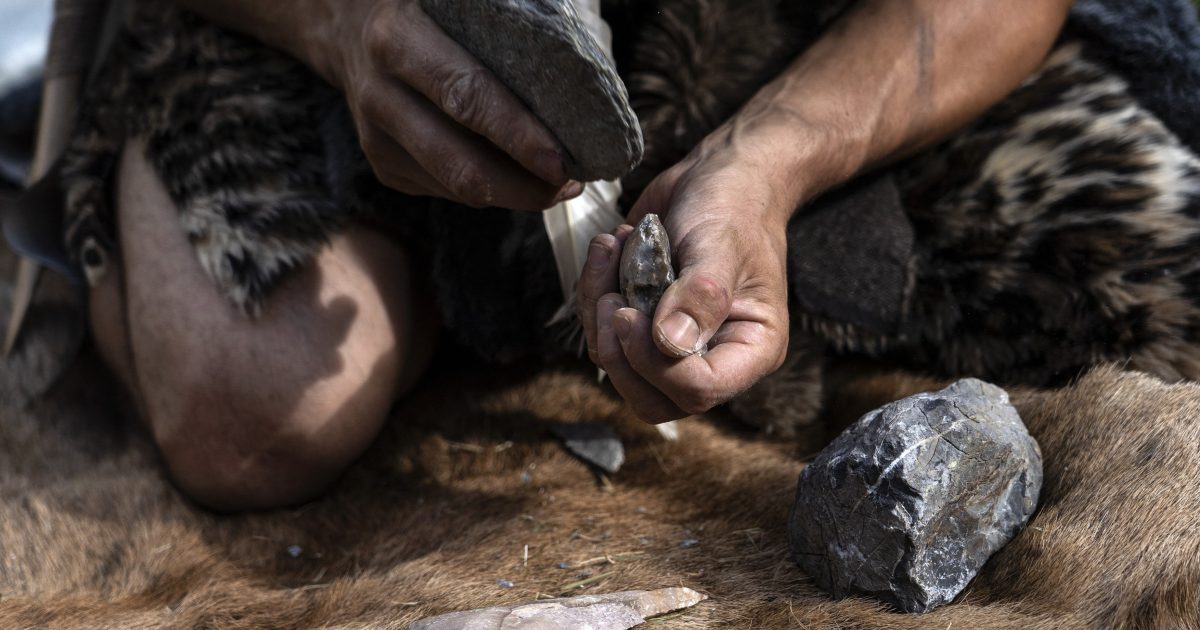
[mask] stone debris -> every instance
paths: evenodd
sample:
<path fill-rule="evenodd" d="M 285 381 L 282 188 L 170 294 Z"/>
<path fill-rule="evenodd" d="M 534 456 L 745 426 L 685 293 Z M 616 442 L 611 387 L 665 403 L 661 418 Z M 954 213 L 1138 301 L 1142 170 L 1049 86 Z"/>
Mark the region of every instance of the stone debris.
<path fill-rule="evenodd" d="M 665 228 L 656 214 L 651 213 L 644 216 L 625 242 L 622 251 L 619 276 L 621 293 L 630 306 L 652 317 L 662 295 L 675 280 L 676 276 L 673 268 L 669 238 Z"/>
<path fill-rule="evenodd" d="M 872 595 L 908 612 L 925 612 L 956 597 L 993 553 L 1002 547 L 1024 527 L 1036 507 L 1043 477 L 1041 453 L 1003 389 L 975 379 L 964 379 L 939 392 L 921 394 L 893 402 L 862 417 L 825 449 L 802 472 L 789 522 L 790 545 L 796 561 L 817 583 L 837 598 L 855 594 Z"/>
<path fill-rule="evenodd" d="M 679 425 L 678 421 L 669 421 L 655 425 L 654 426 L 661 437 L 668 441 L 678 441 L 680 436 L 679 433 Z"/>
<path fill-rule="evenodd" d="M 642 160 L 643 140 L 639 124 L 629 104 L 628 93 L 613 64 L 584 25 L 571 0 L 421 0 L 422 7 L 446 33 L 466 49 L 516 94 L 557 138 L 567 152 L 566 174 L 576 181 L 614 180 L 631 171 Z"/>
<path fill-rule="evenodd" d="M 421 620 L 411 626 L 412 630 L 555 630 L 570 628 L 587 628 L 591 630 L 622 630 L 636 626 L 653 617 L 693 606 L 708 597 L 684 586 L 647 591 L 629 591 L 600 595 L 588 595 L 528 602 L 511 606 L 503 606 L 450 613 Z"/>
<path fill-rule="evenodd" d="M 564 441 L 565 447 L 576 456 L 610 474 L 617 473 L 625 460 L 625 454 L 622 442 L 613 428 L 608 424 L 588 422 L 555 425 L 551 430 Z"/>

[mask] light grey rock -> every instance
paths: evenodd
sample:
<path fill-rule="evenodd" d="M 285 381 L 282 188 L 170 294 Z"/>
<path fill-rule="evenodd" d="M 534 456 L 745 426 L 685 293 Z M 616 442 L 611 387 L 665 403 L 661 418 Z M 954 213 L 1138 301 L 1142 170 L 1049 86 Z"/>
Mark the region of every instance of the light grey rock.
<path fill-rule="evenodd" d="M 816 457 L 802 472 L 789 522 L 790 545 L 796 561 L 816 582 L 837 598 L 858 593 L 874 596 L 909 612 L 924 612 L 952 600 L 967 585 L 987 559 L 1022 529 L 1035 509 L 1043 477 L 1040 449 L 1027 431 L 1004 390 L 975 379 L 963 379 L 941 391 L 916 395 L 887 405 L 862 417 Z"/>
<path fill-rule="evenodd" d="M 559 140 L 569 154 L 566 167 L 567 176 L 578 181 L 611 180 L 628 173 L 642 160 L 643 141 L 639 124 L 629 104 L 628 93 L 613 64 L 582 23 L 571 0 L 422 0 L 422 8 L 453 38 L 510 88 Z"/>
<path fill-rule="evenodd" d="M 607 424 L 587 422 L 555 425 L 552 430 L 562 439 L 567 449 L 575 455 L 609 473 L 617 473 L 625 459 L 625 455 L 622 442 L 613 428 Z"/>
<path fill-rule="evenodd" d="M 571 628 L 587 628 L 591 630 L 623 630 L 644 623 L 646 619 L 692 606 L 706 599 L 704 595 L 685 587 L 675 587 L 648 591 L 629 591 L 600 595 L 591 595 L 536 601 L 515 605 L 456 612 L 421 620 L 410 626 L 414 630 L 556 630 Z"/>
<path fill-rule="evenodd" d="M 619 274 L 621 292 L 629 306 L 652 316 L 662 295 L 676 278 L 671 258 L 670 242 L 665 228 L 656 214 L 651 213 L 643 217 L 623 246 Z"/>

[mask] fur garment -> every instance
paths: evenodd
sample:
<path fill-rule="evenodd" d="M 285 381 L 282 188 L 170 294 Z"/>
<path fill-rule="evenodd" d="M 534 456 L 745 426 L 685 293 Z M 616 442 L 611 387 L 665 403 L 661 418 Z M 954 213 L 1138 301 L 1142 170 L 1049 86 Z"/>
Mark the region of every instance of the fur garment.
<path fill-rule="evenodd" d="M 1119 360 L 1171 380 L 1199 377 L 1200 271 L 1190 254 L 1200 230 L 1195 206 L 1200 160 L 1138 97 L 1134 85 L 1108 66 L 1090 39 L 1061 41 L 1041 70 L 967 129 L 892 170 L 905 221 L 913 233 L 913 249 L 895 263 L 905 279 L 893 320 L 881 331 L 825 312 L 793 306 L 794 350 L 817 355 L 787 360 L 803 373 L 783 371 L 747 393 L 735 408 L 794 409 L 781 419 L 755 419 L 785 433 L 807 422 L 816 408 L 822 352 L 863 354 L 938 375 L 971 375 L 1003 383 L 1055 384 L 1099 363 Z M 306 262 L 332 232 L 355 220 L 388 225 L 426 261 L 445 322 L 459 342 L 498 361 L 574 348 L 569 330 L 546 328 L 560 298 L 550 249 L 537 215 L 473 209 L 394 194 L 376 183 L 353 139 L 348 117 L 338 96 L 298 64 L 254 42 L 157 3 L 136 2 L 125 34 L 116 46 L 70 150 L 64 175 L 68 193 L 68 246 L 92 278 L 102 273 L 116 249 L 111 194 L 113 164 L 127 137 L 146 136 L 149 159 L 165 182 L 204 269 L 232 302 L 251 315 L 288 270 Z M 770 0 L 683 0 L 643 3 L 612 1 L 603 7 L 614 32 L 615 56 L 646 138 L 646 159 L 625 181 L 626 204 L 658 173 L 678 160 L 820 34 L 851 3 L 834 1 L 780 5 Z"/>

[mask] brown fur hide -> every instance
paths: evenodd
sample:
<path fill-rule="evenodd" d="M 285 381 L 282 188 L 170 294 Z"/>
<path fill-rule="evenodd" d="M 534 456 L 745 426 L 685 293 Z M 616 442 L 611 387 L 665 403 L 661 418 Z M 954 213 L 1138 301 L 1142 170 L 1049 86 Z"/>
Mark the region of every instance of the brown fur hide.
<path fill-rule="evenodd" d="M 653 623 L 662 627 L 942 628 L 1177 627 L 1200 625 L 1196 584 L 1200 583 L 1200 497 L 1193 480 L 1200 478 L 1200 385 L 1167 383 L 1110 368 L 1094 371 L 1062 391 L 1014 391 L 1014 400 L 1045 453 L 1046 480 L 1040 509 L 1027 529 L 993 559 L 958 601 L 925 616 L 902 615 L 865 600 L 829 601 L 788 558 L 785 521 L 802 461 L 840 426 L 873 406 L 940 383 L 848 365 L 827 379 L 828 416 L 824 435 L 806 435 L 807 443 L 764 438 L 715 416 L 684 421 L 679 442 L 666 442 L 596 383 L 593 370 L 582 364 L 494 371 L 446 353 L 414 396 L 400 404 L 380 440 L 325 498 L 295 509 L 247 516 L 217 516 L 193 506 L 173 489 L 147 439 L 116 407 L 110 383 L 92 360 L 84 358 L 44 396 L 28 397 L 62 353 L 69 293 L 49 287 L 35 309 L 35 326 L 16 355 L 0 365 L 0 628 L 263 627 L 401 627 L 432 613 L 558 595 L 570 582 L 598 577 L 572 594 L 686 584 L 712 597 L 695 608 Z M 563 451 L 548 431 L 554 423 L 612 421 L 626 442 L 629 461 L 607 484 Z M 557 567 L 607 555 L 616 561 L 578 568 Z M 12 256 L 4 255 L 0 272 L 9 277 Z M 7 307 L 8 289 L 0 286 L 0 307 Z"/>

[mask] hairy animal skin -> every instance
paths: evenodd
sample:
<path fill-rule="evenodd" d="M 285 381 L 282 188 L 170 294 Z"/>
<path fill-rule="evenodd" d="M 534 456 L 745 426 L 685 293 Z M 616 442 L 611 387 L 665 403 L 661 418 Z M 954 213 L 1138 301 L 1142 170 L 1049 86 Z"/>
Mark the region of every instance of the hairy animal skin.
<path fill-rule="evenodd" d="M 1200 410 L 1200 385 L 1164 383 L 1149 376 L 1102 367 L 1062 390 L 1014 390 L 1013 400 L 1046 454 L 1042 507 L 1022 533 L 987 565 L 960 600 L 923 617 L 893 613 L 866 599 L 828 600 L 788 558 L 786 516 L 803 459 L 817 447 L 761 437 L 715 417 L 690 420 L 676 443 L 664 441 L 600 386 L 586 366 L 526 364 L 504 371 L 463 361 L 462 352 L 448 352 L 414 397 L 399 404 L 379 441 L 327 496 L 303 507 L 256 515 L 217 517 L 189 503 L 169 485 L 150 439 L 115 404 L 112 385 L 91 357 L 81 362 L 46 396 L 31 398 L 23 388 L 36 381 L 13 373 L 39 364 L 32 357 L 62 354 L 53 340 L 63 332 L 48 325 L 26 339 L 0 373 L 0 628 L 291 627 L 403 628 L 418 618 L 448 611 L 531 599 L 586 576 L 604 576 L 578 593 L 688 585 L 713 598 L 663 624 L 671 628 L 851 628 L 1173 628 L 1200 625 L 1200 499 L 1192 481 L 1200 476 L 1200 436 L 1193 427 Z M 856 365 L 833 368 L 826 383 L 827 414 L 813 431 L 828 436 L 873 406 L 945 383 Z M 627 462 L 608 487 L 559 446 L 549 427 L 573 421 L 612 422 L 627 446 Z M 617 563 L 578 569 L 557 568 L 608 554 Z M 34 307 L 62 309 L 67 291 L 54 291 Z M 0 253 L 0 272 L 11 270 L 14 259 Z M 500 577 L 516 583 L 510 590 L 496 586 Z"/>
<path fill-rule="evenodd" d="M 1129 202 L 1091 223 L 1074 208 L 1053 204 L 1071 193 L 1018 175 L 997 181 L 983 159 L 1017 138 L 984 122 L 943 148 L 981 167 L 947 174 L 937 152 L 914 161 L 900 177 L 913 220 L 928 227 L 924 263 L 945 273 L 914 283 L 925 304 L 988 304 L 997 287 L 1044 287 L 1060 301 L 999 300 L 1006 311 L 1072 338 L 1068 363 L 1045 364 L 1059 338 L 1028 338 L 1006 357 L 979 352 L 1010 333 L 1009 328 L 932 327 L 883 344 L 848 326 L 823 328 L 818 317 L 800 318 L 789 366 L 732 407 L 793 442 L 761 437 L 713 416 L 690 421 L 678 442 L 666 442 L 640 423 L 581 366 L 522 365 L 501 373 L 450 353 L 415 397 L 401 403 L 377 444 L 327 497 L 295 510 L 219 519 L 186 502 L 168 483 L 150 442 L 111 399 L 112 385 L 89 357 L 41 398 L 24 388 L 47 381 L 20 370 L 53 365 L 61 332 L 46 324 L 0 371 L 0 627 L 401 627 L 428 614 L 533 598 L 579 579 L 583 573 L 556 565 L 631 551 L 643 553 L 587 570 L 603 577 L 586 590 L 607 591 L 685 584 L 713 596 L 668 627 L 1069 628 L 1167 628 L 1200 626 L 1200 499 L 1190 481 L 1200 476 L 1200 387 L 1106 366 L 1083 373 L 1072 368 L 1128 358 L 1170 380 L 1193 376 L 1191 261 L 1170 235 L 1191 235 L 1187 189 L 1157 185 L 1136 200 L 1137 181 L 1188 183 L 1194 158 L 1131 101 L 1122 86 L 1077 49 L 1062 47 L 1055 67 L 1096 93 L 1086 119 L 1136 130 L 1150 143 L 1132 162 L 1115 164 L 1085 147 L 1043 154 L 1057 169 L 1086 165 L 1127 170 L 1134 186 L 1103 191 L 1100 202 Z M 861 413 L 888 401 L 945 384 L 939 379 L 884 370 L 875 359 L 849 365 L 825 346 L 905 361 L 931 373 L 1053 381 L 1059 388 L 1014 387 L 1012 398 L 1043 450 L 1047 467 L 1041 509 L 1021 535 L 992 560 L 959 601 L 926 616 L 896 615 L 858 598 L 830 603 L 787 558 L 786 517 L 802 460 Z M 627 181 L 630 196 L 738 106 L 765 77 L 816 34 L 787 12 L 834 15 L 839 3 L 781 7 L 775 3 L 679 0 L 657 4 L 613 1 L 605 6 L 623 47 L 616 52 L 647 134 L 647 164 Z M 221 172 L 201 134 L 100 109 L 78 139 L 69 241 L 93 273 L 102 271 L 112 232 L 106 180 L 125 132 L 160 134 L 156 166 L 181 172 L 172 188 L 206 269 L 234 301 L 251 310 L 281 273 L 350 217 L 324 201 L 322 167 L 273 150 L 248 188 L 278 192 L 295 181 L 312 194 L 293 205 L 256 205 L 259 210 L 285 209 L 300 230 L 275 243 L 256 221 L 228 223 L 243 197 L 204 195 L 213 182 L 186 176 Z M 550 425 L 575 421 L 613 422 L 626 443 L 628 461 L 609 491 L 550 438 Z M 261 51 L 225 50 L 232 40 L 188 42 L 209 59 L 236 58 L 239 69 L 271 68 L 262 98 L 294 95 L 297 66 Z M 258 99 L 211 102 L 258 121 L 236 137 L 236 160 L 252 155 L 260 135 L 281 136 Z M 1036 120 L 1024 118 L 1039 92 L 1028 88 L 989 116 L 1037 134 Z M 1030 230 L 1018 249 L 1042 266 L 1006 268 L 994 249 L 1006 228 Z M 1073 217 L 1090 229 L 1074 242 L 1057 222 Z M 166 59 L 153 47 L 132 52 L 150 64 Z M 206 77 L 253 80 L 201 64 Z M 953 300 L 938 302 L 937 286 L 954 288 Z M 990 230 L 981 241 L 969 227 L 976 219 Z M 318 109 L 318 95 L 288 102 Z M 312 142 L 320 139 L 305 135 L 263 142 Z M 981 264 L 961 264 L 961 252 L 975 252 Z M 1032 195 L 1046 203 L 996 203 Z M 967 344 L 954 352 L 933 352 L 941 344 Z M 495 586 L 498 577 L 516 582 L 510 591 Z"/>

